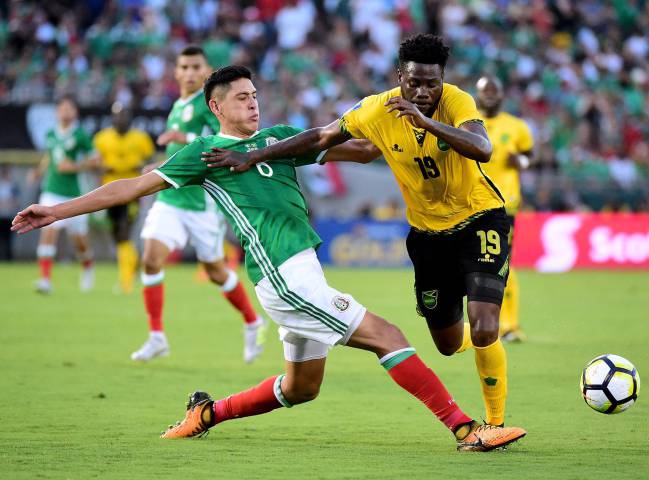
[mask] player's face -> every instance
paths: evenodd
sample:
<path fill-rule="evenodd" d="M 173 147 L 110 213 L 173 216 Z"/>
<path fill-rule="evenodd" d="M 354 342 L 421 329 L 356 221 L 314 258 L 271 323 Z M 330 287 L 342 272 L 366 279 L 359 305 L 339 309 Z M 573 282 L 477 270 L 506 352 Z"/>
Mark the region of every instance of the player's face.
<path fill-rule="evenodd" d="M 202 88 L 205 80 L 210 73 L 208 65 L 203 55 L 182 55 L 178 57 L 175 69 L 175 78 L 179 85 L 182 92 L 186 94 L 191 94 Z"/>
<path fill-rule="evenodd" d="M 444 70 L 438 65 L 424 64 L 412 62 L 407 62 L 401 65 L 398 74 L 402 97 L 416 105 L 419 110 L 426 115 L 430 116 L 434 111 L 441 97 L 443 89 L 443 82 Z"/>
<path fill-rule="evenodd" d="M 75 105 L 71 102 L 67 100 L 63 100 L 57 107 L 57 117 L 60 124 L 67 125 L 71 123 L 76 120 L 77 116 L 77 109 Z"/>
<path fill-rule="evenodd" d="M 112 118 L 114 127 L 119 131 L 126 131 L 129 129 L 131 121 L 131 114 L 127 109 L 123 109 L 118 112 L 114 113 Z"/>
<path fill-rule="evenodd" d="M 494 82 L 486 78 L 481 78 L 477 84 L 477 101 L 479 109 L 493 112 L 497 112 L 500 108 L 503 98 L 503 93 L 501 88 Z"/>
<path fill-rule="evenodd" d="M 242 133 L 251 134 L 258 130 L 259 122 L 259 110 L 257 98 L 257 92 L 251 80 L 245 78 L 241 78 L 232 82 L 229 88 L 221 99 L 214 93 L 210 105 L 211 110 L 215 113 L 221 124 L 229 130 L 241 132 Z"/>

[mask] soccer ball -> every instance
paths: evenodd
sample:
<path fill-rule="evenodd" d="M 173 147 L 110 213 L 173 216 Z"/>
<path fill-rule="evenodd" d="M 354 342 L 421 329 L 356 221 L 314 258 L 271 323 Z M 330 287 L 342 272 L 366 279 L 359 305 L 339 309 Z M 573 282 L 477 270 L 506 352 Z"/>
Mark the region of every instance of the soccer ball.
<path fill-rule="evenodd" d="M 595 358 L 587 364 L 582 373 L 580 381 L 580 390 L 585 401 L 592 409 L 605 414 L 616 414 L 625 411 L 635 403 L 640 389 L 640 378 L 637 371 L 632 363 L 620 356 L 612 354 L 606 354 Z"/>

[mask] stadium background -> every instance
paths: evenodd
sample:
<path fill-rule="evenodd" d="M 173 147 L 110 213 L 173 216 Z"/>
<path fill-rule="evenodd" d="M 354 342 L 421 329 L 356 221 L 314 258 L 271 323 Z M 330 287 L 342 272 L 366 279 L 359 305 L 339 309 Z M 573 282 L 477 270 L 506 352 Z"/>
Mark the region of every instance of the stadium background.
<path fill-rule="evenodd" d="M 53 124 L 53 101 L 65 93 L 74 93 L 81 106 L 82 123 L 93 133 L 110 122 L 109 108 L 113 100 L 132 105 L 137 113 L 135 124 L 155 137 L 163 131 L 166 114 L 179 93 L 173 77 L 174 55 L 188 43 L 202 44 L 214 68 L 234 62 L 248 65 L 255 71 L 264 126 L 282 122 L 305 128 L 330 122 L 362 97 L 395 84 L 394 66 L 399 40 L 412 32 L 427 31 L 443 34 L 453 48 L 445 79 L 473 93 L 476 78 L 485 72 L 497 74 L 507 87 L 504 109 L 522 117 L 530 124 L 536 141 L 536 162 L 522 177 L 525 212 L 640 212 L 649 210 L 649 124 L 646 93 L 649 88 L 649 1 L 583 1 L 293 0 L 221 1 L 211 0 L 90 0 L 48 2 L 0 1 L 0 113 L 3 125 L 0 135 L 3 233 L 6 242 L 7 221 L 19 206 L 36 200 L 39 185 L 25 183 L 27 169 L 40 158 L 45 130 Z M 346 265 L 406 265 L 408 261 L 399 243 L 404 225 L 376 224 L 375 220 L 403 220 L 402 199 L 385 164 L 377 161 L 371 166 L 350 165 L 304 168 L 301 172 L 316 222 L 328 243 L 323 251 L 325 261 Z M 559 230 L 577 232 L 574 221 L 610 228 L 601 242 L 612 242 L 620 235 L 617 257 L 620 265 L 646 266 L 649 261 L 649 228 L 643 215 L 619 224 L 618 217 L 581 217 L 577 220 L 559 220 Z M 94 219 L 98 256 L 110 256 L 104 220 L 98 215 Z M 35 233 L 13 246 L 18 258 L 34 257 Z M 542 234 L 545 220 L 535 219 L 534 228 Z M 531 258 L 525 265 L 534 266 L 537 260 Z M 338 241 L 333 251 L 328 244 Z"/>

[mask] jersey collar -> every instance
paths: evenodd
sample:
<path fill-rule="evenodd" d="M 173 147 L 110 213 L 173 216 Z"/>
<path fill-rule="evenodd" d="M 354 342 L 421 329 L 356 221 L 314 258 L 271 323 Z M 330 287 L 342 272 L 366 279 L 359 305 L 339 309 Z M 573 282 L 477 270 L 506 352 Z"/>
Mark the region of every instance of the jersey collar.
<path fill-rule="evenodd" d="M 222 133 L 223 132 L 220 132 L 216 135 L 222 138 L 239 141 L 243 140 L 247 140 L 256 136 L 259 132 L 260 131 L 255 131 L 251 136 L 246 138 L 242 137 L 239 137 Z"/>
<path fill-rule="evenodd" d="M 185 105 L 189 103 L 193 100 L 198 96 L 202 94 L 203 94 L 203 89 L 200 89 L 195 92 L 189 96 L 184 99 L 179 98 L 176 102 L 180 104 L 178 105 Z"/>
<path fill-rule="evenodd" d="M 55 131 L 56 131 L 56 135 L 60 138 L 66 138 L 72 135 L 73 132 L 75 131 L 79 124 L 78 121 L 74 121 L 69 125 L 65 131 L 61 129 L 61 126 L 57 123 Z"/>

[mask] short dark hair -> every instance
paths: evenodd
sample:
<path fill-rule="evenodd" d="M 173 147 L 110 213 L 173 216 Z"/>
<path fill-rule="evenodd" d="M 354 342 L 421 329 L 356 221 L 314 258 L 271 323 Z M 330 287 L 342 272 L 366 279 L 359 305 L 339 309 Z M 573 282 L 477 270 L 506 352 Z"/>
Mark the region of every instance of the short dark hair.
<path fill-rule="evenodd" d="M 410 37 L 403 40 L 400 45 L 399 52 L 399 64 L 401 65 L 407 62 L 412 62 L 424 64 L 438 65 L 444 70 L 449 56 L 450 49 L 445 43 L 442 37 L 430 34 L 418 34 Z"/>
<path fill-rule="evenodd" d="M 72 94 L 66 93 L 57 98 L 56 103 L 57 106 L 61 105 L 61 104 L 66 102 L 71 103 L 74 107 L 78 109 L 78 104 L 75 97 Z"/>
<path fill-rule="evenodd" d="M 187 46 L 183 48 L 179 54 L 179 56 L 189 56 L 200 55 L 207 59 L 206 55 L 202 47 L 195 45 L 187 45 Z"/>
<path fill-rule="evenodd" d="M 204 85 L 204 92 L 205 100 L 208 105 L 212 95 L 214 88 L 225 86 L 241 78 L 252 79 L 252 73 L 247 67 L 239 65 L 228 65 L 230 66 L 223 67 L 211 73 Z"/>

